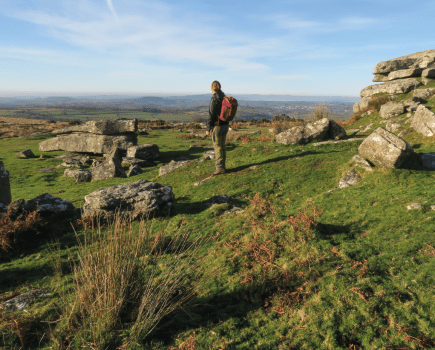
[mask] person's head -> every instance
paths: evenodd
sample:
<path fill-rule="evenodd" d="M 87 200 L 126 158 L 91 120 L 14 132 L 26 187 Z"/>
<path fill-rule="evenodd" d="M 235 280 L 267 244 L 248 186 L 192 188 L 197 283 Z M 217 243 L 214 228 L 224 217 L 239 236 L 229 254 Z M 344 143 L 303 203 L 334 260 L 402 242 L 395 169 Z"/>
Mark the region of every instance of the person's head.
<path fill-rule="evenodd" d="M 214 93 L 221 89 L 221 84 L 217 81 L 216 80 L 212 82 L 211 87 L 212 92 Z"/>

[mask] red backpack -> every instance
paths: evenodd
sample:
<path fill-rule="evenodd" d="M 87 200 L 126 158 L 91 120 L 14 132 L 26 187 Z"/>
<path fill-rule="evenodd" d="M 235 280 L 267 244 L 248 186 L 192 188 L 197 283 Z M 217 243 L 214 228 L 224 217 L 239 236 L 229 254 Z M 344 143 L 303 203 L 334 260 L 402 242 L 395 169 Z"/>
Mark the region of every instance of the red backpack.
<path fill-rule="evenodd" d="M 220 118 L 222 121 L 229 122 L 233 120 L 237 111 L 238 103 L 236 99 L 230 96 L 225 96 L 223 99 L 222 103 L 222 107 L 221 111 Z"/>

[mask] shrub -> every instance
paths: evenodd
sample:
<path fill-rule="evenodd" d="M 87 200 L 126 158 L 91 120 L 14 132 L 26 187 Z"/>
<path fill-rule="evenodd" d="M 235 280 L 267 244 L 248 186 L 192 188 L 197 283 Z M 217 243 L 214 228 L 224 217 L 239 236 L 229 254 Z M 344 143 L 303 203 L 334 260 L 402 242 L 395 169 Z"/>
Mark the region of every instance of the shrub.
<path fill-rule="evenodd" d="M 369 103 L 368 102 L 369 107 L 368 110 L 375 110 L 379 112 L 380 109 L 382 105 L 392 100 L 390 98 L 388 95 L 382 94 L 384 95 L 375 95 L 371 97 Z M 366 112 L 367 111 L 362 111 L 362 113 Z"/>
<path fill-rule="evenodd" d="M 196 258 L 197 252 L 204 242 L 197 238 L 190 242 L 190 234 L 180 234 L 170 241 L 164 234 L 153 236 L 151 229 L 145 220 L 134 228 L 128 217 L 118 215 L 112 224 L 104 230 L 98 225 L 85 235 L 84 242 L 77 237 L 79 244 L 77 256 L 73 268 L 74 284 L 63 286 L 61 309 L 61 324 L 53 335 L 54 340 L 59 344 L 80 347 L 84 345 L 97 349 L 105 349 L 120 342 L 116 337 L 120 329 L 126 329 L 125 325 L 129 326 L 128 336 L 124 340 L 128 345 L 142 340 L 153 331 L 160 321 L 192 298 L 201 282 L 198 270 L 203 258 Z M 68 289 L 74 291 L 71 295 L 67 293 Z"/>
<path fill-rule="evenodd" d="M 309 113 L 309 121 L 314 122 L 320 120 L 324 118 L 329 118 L 329 109 L 323 102 L 315 107 L 313 112 Z"/>
<path fill-rule="evenodd" d="M 239 123 L 233 123 L 231 126 L 231 128 L 234 130 L 242 128 L 241 127 Z"/>

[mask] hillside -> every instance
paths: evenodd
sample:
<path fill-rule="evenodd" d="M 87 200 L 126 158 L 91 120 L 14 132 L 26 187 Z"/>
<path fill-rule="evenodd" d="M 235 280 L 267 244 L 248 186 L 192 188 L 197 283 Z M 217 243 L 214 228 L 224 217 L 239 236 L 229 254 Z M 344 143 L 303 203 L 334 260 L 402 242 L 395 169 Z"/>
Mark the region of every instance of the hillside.
<path fill-rule="evenodd" d="M 176 270 L 174 261 L 190 261 L 184 282 L 169 294 L 172 301 L 194 287 L 191 302 L 167 315 L 151 333 L 139 337 L 133 315 L 137 317 L 137 304 L 125 307 L 115 323 L 99 331 L 96 326 L 107 324 L 103 314 L 96 316 L 89 301 L 79 313 L 74 295 L 79 289 L 70 282 L 86 285 L 86 280 L 75 274 L 71 262 L 78 264 L 78 253 L 85 254 L 77 241 L 91 235 L 91 222 L 73 222 L 76 235 L 69 222 L 51 222 L 39 229 L 40 233 L 23 236 L 7 253 L 2 253 L 0 263 L 1 298 L 41 288 L 51 295 L 40 298 L 20 311 L 2 312 L 0 345 L 7 349 L 31 348 L 190 349 L 418 349 L 435 347 L 435 324 L 433 319 L 435 254 L 435 190 L 433 185 L 434 169 L 423 165 L 422 155 L 435 152 L 434 136 L 424 136 L 417 130 L 418 108 L 435 111 L 435 80 L 420 75 L 424 69 L 420 68 L 419 85 L 403 93 L 375 92 L 355 105 L 352 119 L 340 123 L 347 129 L 347 137 L 334 143 L 279 144 L 268 130 L 282 131 L 299 124 L 291 122 L 233 124 L 235 131 L 227 137 L 227 174 L 213 177 L 214 164 L 212 160 L 191 162 L 167 174 L 159 176 L 159 169 L 176 159 L 199 160 L 211 146 L 211 138 L 200 138 L 182 128 L 150 128 L 148 136 L 138 135 L 138 144 L 158 144 L 161 156 L 144 166 L 145 173 L 128 178 L 115 178 L 90 182 L 78 182 L 64 175 L 63 160 L 54 158 L 65 151 L 39 152 L 39 143 L 50 138 L 47 134 L 28 139 L 9 138 L 0 140 L 0 158 L 10 175 L 12 200 L 23 199 L 27 201 L 43 193 L 49 193 L 73 203 L 76 208 L 82 208 L 85 196 L 98 189 L 144 179 L 172 187 L 175 198 L 171 212 L 148 220 L 152 242 L 134 276 L 135 280 L 151 281 L 152 271 L 156 271 L 156 281 Z M 356 185 L 345 188 L 335 187 L 353 166 L 352 160 L 362 142 L 379 127 L 389 130 L 412 146 L 414 152 L 397 168 L 374 166 L 371 171 L 356 167 L 360 180 Z M 173 249 L 169 241 L 181 233 L 190 233 L 182 250 Z M 37 158 L 19 159 L 14 154 L 25 149 L 31 149 Z M 401 114 L 382 107 L 392 102 L 399 102 L 403 109 Z M 211 205 L 215 195 L 227 195 L 230 201 Z M 204 239 L 194 252 L 187 248 L 196 238 Z M 141 229 L 136 221 L 132 226 L 133 238 Z M 164 253 L 153 250 L 156 245 L 166 247 Z M 415 99 L 424 89 L 427 97 Z M 102 263 L 98 271 L 107 271 Z M 40 159 L 41 154 L 52 157 Z"/>

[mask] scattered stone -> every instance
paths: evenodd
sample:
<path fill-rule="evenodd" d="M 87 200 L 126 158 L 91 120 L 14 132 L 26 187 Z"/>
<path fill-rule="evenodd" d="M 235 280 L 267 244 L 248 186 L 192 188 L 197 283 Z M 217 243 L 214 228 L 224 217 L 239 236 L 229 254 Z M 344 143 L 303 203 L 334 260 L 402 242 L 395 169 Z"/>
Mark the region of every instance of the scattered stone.
<path fill-rule="evenodd" d="M 39 298 L 43 297 L 47 297 L 51 295 L 48 291 L 48 288 L 41 288 L 43 289 L 38 289 L 27 292 L 6 301 L 0 304 L 0 309 L 4 309 L 9 312 L 20 310 L 24 309 L 24 308 L 29 306 L 35 302 Z"/>
<path fill-rule="evenodd" d="M 367 124 L 363 130 L 360 131 L 362 132 L 366 132 L 371 129 L 374 124 L 375 123 L 369 123 L 370 124 Z"/>
<path fill-rule="evenodd" d="M 50 172 L 54 171 L 54 169 L 49 167 L 44 167 L 44 168 L 36 170 L 36 172 Z"/>
<path fill-rule="evenodd" d="M 244 210 L 242 208 L 234 206 L 230 209 L 225 211 L 220 215 L 236 214 L 238 214 L 244 212 Z"/>
<path fill-rule="evenodd" d="M 393 71 L 388 74 L 388 80 L 392 80 L 406 78 L 420 76 L 423 69 L 421 68 L 415 68 L 413 69 L 405 69 L 401 70 Z"/>
<path fill-rule="evenodd" d="M 132 133 L 115 135 L 100 135 L 85 133 L 72 133 L 74 134 L 61 135 L 44 141 L 39 144 L 39 151 L 43 152 L 63 150 L 71 152 L 76 152 L 100 154 L 104 154 L 110 152 L 114 146 L 124 150 L 137 144 L 137 135 Z"/>
<path fill-rule="evenodd" d="M 364 139 L 362 138 L 350 138 L 350 139 L 334 141 L 325 141 L 314 143 L 311 145 L 315 146 L 327 144 L 335 144 L 345 142 L 360 141 Z"/>
<path fill-rule="evenodd" d="M 397 136 L 401 138 L 402 138 L 410 132 L 408 131 L 410 130 L 406 129 L 402 131 L 397 135 Z"/>
<path fill-rule="evenodd" d="M 387 73 L 399 70 L 419 68 L 423 68 L 423 69 L 435 67 L 435 49 L 427 50 L 396 58 L 381 62 L 376 65 L 373 71 L 373 74 L 387 74 Z"/>
<path fill-rule="evenodd" d="M 42 217 L 48 217 L 55 216 L 56 218 L 61 217 L 71 219 L 76 216 L 76 209 L 74 205 L 69 201 L 58 198 L 50 194 L 46 193 L 38 196 L 33 199 L 26 202 L 24 206 L 24 209 L 29 212 L 38 210 Z"/>
<path fill-rule="evenodd" d="M 427 153 L 421 155 L 421 159 L 424 167 L 429 168 L 435 169 L 435 153 Z"/>
<path fill-rule="evenodd" d="M 83 124 L 54 130 L 51 133 L 55 135 L 62 134 L 69 134 L 73 132 L 88 133 L 100 135 L 117 135 L 125 133 L 135 133 L 137 130 L 137 119 L 100 119 L 102 120 L 90 121 Z"/>
<path fill-rule="evenodd" d="M 98 180 L 102 180 L 116 177 L 125 178 L 127 177 L 123 168 L 120 162 L 117 158 L 109 158 L 94 168 L 92 170 L 92 181 Z"/>
<path fill-rule="evenodd" d="M 343 127 L 333 120 L 329 120 L 329 126 L 328 135 L 330 139 L 334 140 L 338 140 L 342 139 L 346 137 L 346 132 Z"/>
<path fill-rule="evenodd" d="M 355 155 L 352 159 L 356 166 L 360 167 L 368 171 L 372 171 L 372 165 L 366 160 L 359 155 Z"/>
<path fill-rule="evenodd" d="M 212 202 L 206 203 L 209 207 L 210 206 L 217 204 L 229 203 L 231 197 L 223 194 L 224 195 L 216 195 L 211 197 L 210 200 Z"/>
<path fill-rule="evenodd" d="M 207 135 L 205 134 L 200 134 L 193 132 L 189 134 L 193 136 L 196 138 L 203 139 L 207 138 Z"/>
<path fill-rule="evenodd" d="M 138 134 L 142 136 L 148 136 L 149 134 L 147 130 L 148 129 L 138 129 Z"/>
<path fill-rule="evenodd" d="M 48 159 L 52 157 L 47 155 L 41 154 L 39 158 L 40 159 Z"/>
<path fill-rule="evenodd" d="M 417 79 L 413 78 L 394 80 L 379 84 L 371 85 L 363 89 L 360 93 L 361 98 L 368 97 L 378 93 L 398 94 L 402 94 L 407 93 L 412 90 L 413 90 L 422 85 Z"/>
<path fill-rule="evenodd" d="M 435 209 L 435 205 L 431 205 L 430 208 L 433 212 Z"/>
<path fill-rule="evenodd" d="M 275 138 L 276 142 L 283 144 L 304 144 L 310 142 L 314 140 L 323 140 L 327 136 L 329 128 L 329 121 L 326 117 L 320 120 L 312 123 L 307 123 L 306 125 L 293 127 L 283 132 L 276 135 Z"/>
<path fill-rule="evenodd" d="M 259 166 L 255 165 L 253 166 L 251 166 L 250 169 L 254 170 L 259 168 Z"/>
<path fill-rule="evenodd" d="M 170 186 L 164 186 L 158 183 L 152 182 L 145 180 L 139 180 L 135 182 L 125 183 L 110 187 L 97 190 L 84 197 L 85 202 L 83 206 L 83 216 L 92 216 L 99 215 L 105 217 L 114 217 L 115 211 L 120 210 L 122 214 L 128 212 L 134 218 L 155 214 L 161 214 L 166 213 L 172 207 L 175 197 Z"/>
<path fill-rule="evenodd" d="M 411 127 L 416 131 L 421 134 L 427 137 L 434 136 L 435 130 L 435 113 L 434 113 L 424 106 L 420 105 L 415 113 L 411 123 Z"/>
<path fill-rule="evenodd" d="M 402 124 L 397 123 L 390 120 L 390 121 L 387 122 L 386 126 L 386 130 L 391 132 L 393 133 L 397 131 L 401 128 L 402 128 Z"/>
<path fill-rule="evenodd" d="M 411 204 L 407 206 L 407 210 L 418 209 L 420 209 L 422 207 L 421 203 L 411 203 Z"/>
<path fill-rule="evenodd" d="M 404 105 L 405 109 L 408 113 L 415 112 L 420 104 L 421 103 L 421 99 L 417 97 L 413 97 L 404 101 Z"/>
<path fill-rule="evenodd" d="M 353 169 L 351 169 L 347 174 L 342 177 L 339 183 L 338 183 L 336 187 L 340 189 L 356 185 L 358 183 L 361 178 L 361 176 Z"/>
<path fill-rule="evenodd" d="M 249 134 L 261 134 L 261 130 L 256 130 L 258 131 L 249 132 Z"/>
<path fill-rule="evenodd" d="M 33 152 L 30 149 L 26 149 L 26 150 L 16 153 L 16 157 L 23 158 L 35 158 L 35 156 Z"/>
<path fill-rule="evenodd" d="M 4 162 L 0 161 L 0 204 L 7 206 L 12 201 L 10 184 L 9 175 L 8 171 L 4 168 L 3 163 Z"/>
<path fill-rule="evenodd" d="M 144 160 L 153 160 L 159 158 L 159 147 L 155 144 L 142 144 L 144 145 L 133 146 L 128 148 L 127 151 L 127 157 L 134 158 L 136 158 Z"/>
<path fill-rule="evenodd" d="M 362 130 L 360 129 L 348 129 L 347 131 L 346 129 L 346 134 L 350 136 L 353 136 L 357 134 Z"/>
<path fill-rule="evenodd" d="M 366 138 L 360 145 L 358 150 L 360 155 L 371 162 L 375 165 L 381 167 L 397 168 L 410 156 L 414 149 L 409 144 L 392 133 L 380 127 L 378 127 L 375 131 Z"/>
<path fill-rule="evenodd" d="M 127 174 L 127 177 L 129 177 L 141 174 L 145 172 L 139 167 L 141 166 L 135 165 L 131 165 Z"/>
<path fill-rule="evenodd" d="M 172 171 L 180 168 L 185 166 L 189 164 L 194 161 L 175 161 L 173 160 L 168 164 L 159 168 L 159 177 L 160 177 L 167 174 Z"/>
<path fill-rule="evenodd" d="M 141 167 L 145 166 L 149 163 L 145 160 L 132 157 L 123 157 L 122 159 L 122 163 L 126 163 L 130 165 L 137 165 Z"/>
<path fill-rule="evenodd" d="M 402 103 L 400 102 L 394 101 L 390 101 L 381 106 L 380 111 L 380 115 L 383 119 L 387 119 L 404 113 L 404 107 Z"/>
<path fill-rule="evenodd" d="M 77 159 L 69 159 L 67 160 L 61 164 L 57 165 L 57 167 L 65 167 L 69 168 L 74 167 L 81 167 L 82 163 Z"/>
<path fill-rule="evenodd" d="M 209 157 L 211 159 L 215 159 L 215 150 L 207 150 L 209 151 L 205 151 L 203 154 L 204 158 Z"/>
<path fill-rule="evenodd" d="M 211 179 L 212 178 L 214 177 L 212 176 L 210 176 L 200 181 L 194 183 L 193 185 L 194 187 L 198 186 L 207 180 Z"/>
<path fill-rule="evenodd" d="M 80 169 L 65 169 L 64 174 L 65 177 L 74 177 L 77 183 L 86 182 L 91 182 L 92 178 L 92 172 L 88 170 Z"/>

